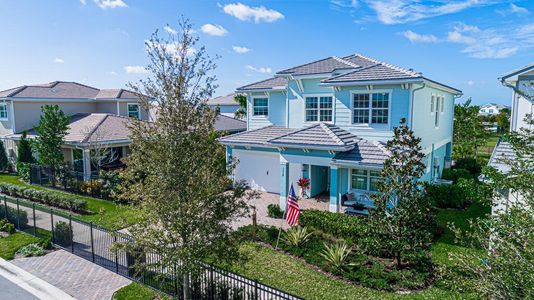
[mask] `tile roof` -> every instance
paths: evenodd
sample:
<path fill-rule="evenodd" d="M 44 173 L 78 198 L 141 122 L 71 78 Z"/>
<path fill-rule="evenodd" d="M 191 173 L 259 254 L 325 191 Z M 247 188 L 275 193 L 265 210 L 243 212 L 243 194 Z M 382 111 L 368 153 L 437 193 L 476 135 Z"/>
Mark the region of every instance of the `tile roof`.
<path fill-rule="evenodd" d="M 99 89 L 75 82 L 57 81 L 46 83 L 47 84 L 26 85 L 2 91 L 0 91 L 0 97 L 25 98 L 41 98 L 64 99 L 87 99 L 110 98 L 114 99 L 139 98 L 135 93 L 124 89 Z"/>
<path fill-rule="evenodd" d="M 231 117 L 219 114 L 216 119 L 215 122 L 214 126 L 216 131 L 225 131 L 232 132 L 245 131 L 247 127 L 247 125 L 245 121 L 236 119 Z"/>
<path fill-rule="evenodd" d="M 333 56 L 319 60 L 288 69 L 278 72 L 278 74 L 303 75 L 329 73 L 337 69 L 349 69 L 359 67 L 347 61 Z"/>
<path fill-rule="evenodd" d="M 241 87 L 236 90 L 241 91 L 245 91 L 264 90 L 268 90 L 273 89 L 277 87 L 284 87 L 284 89 L 288 82 L 287 78 L 283 77 L 273 77 L 268 79 L 254 83 L 244 86 Z"/>
<path fill-rule="evenodd" d="M 500 140 L 497 144 L 487 165 L 494 167 L 503 173 L 507 173 L 510 169 L 510 166 L 503 160 L 513 160 L 517 158 L 517 157 L 511 145 L 507 142 Z"/>
<path fill-rule="evenodd" d="M 419 74 L 411 71 L 393 67 L 380 63 L 355 70 L 355 71 L 343 74 L 326 79 L 321 82 L 327 83 L 331 83 L 353 81 L 373 81 L 382 80 L 405 79 L 410 79 L 421 78 L 423 77 Z"/>
<path fill-rule="evenodd" d="M 207 101 L 207 105 L 214 106 L 220 105 L 221 106 L 237 106 L 240 104 L 233 99 L 236 95 L 236 93 L 232 93 L 227 95 L 214 98 Z"/>
<path fill-rule="evenodd" d="M 302 129 L 296 130 L 269 140 L 271 144 L 288 146 L 290 145 L 299 146 L 312 146 L 309 148 L 315 148 L 324 147 L 329 149 L 327 150 L 334 150 L 342 148 L 347 148 L 352 146 L 357 138 L 356 136 L 334 125 L 326 123 L 319 123 Z"/>
<path fill-rule="evenodd" d="M 345 152 L 341 152 L 337 154 L 333 159 L 334 162 L 340 164 L 356 165 L 367 166 L 382 166 L 385 161 L 389 156 L 385 148 L 385 144 L 379 142 L 373 141 L 369 141 L 361 138 L 356 141 L 353 149 Z"/>
<path fill-rule="evenodd" d="M 236 144 L 259 145 L 268 145 L 268 141 L 272 139 L 288 133 L 295 130 L 294 129 L 278 126 L 268 126 L 257 129 L 243 132 L 231 135 L 225 136 L 219 139 L 220 142 L 224 144 Z"/>

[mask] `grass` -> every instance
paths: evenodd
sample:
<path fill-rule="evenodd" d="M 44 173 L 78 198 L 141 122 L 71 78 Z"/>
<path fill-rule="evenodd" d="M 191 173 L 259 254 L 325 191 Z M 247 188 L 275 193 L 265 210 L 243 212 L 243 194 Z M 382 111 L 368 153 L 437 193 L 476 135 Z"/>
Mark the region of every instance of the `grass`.
<path fill-rule="evenodd" d="M 138 283 L 134 282 L 118 290 L 113 296 L 113 300 L 143 300 L 164 299 L 168 298 L 163 297 L 159 294 L 153 290 Z"/>
<path fill-rule="evenodd" d="M 21 232 L 17 232 L 9 236 L 4 238 L 0 238 L 0 257 L 4 259 L 9 260 L 14 258 L 17 251 L 24 246 L 30 244 L 35 243 L 39 241 L 39 239 L 28 234 L 26 234 Z"/>
<path fill-rule="evenodd" d="M 68 194 L 69 196 L 84 200 L 87 202 L 87 208 L 92 214 L 77 215 L 77 217 L 88 222 L 93 222 L 106 228 L 115 230 L 134 224 L 137 219 L 137 211 L 133 206 L 117 204 L 111 201 L 105 200 L 54 190 L 54 192 L 62 194 Z M 36 185 L 32 185 L 25 182 L 21 181 L 19 176 L 2 174 L 0 177 L 0 181 L 17 185 L 29 187 L 41 190 L 52 190 L 48 188 Z"/>

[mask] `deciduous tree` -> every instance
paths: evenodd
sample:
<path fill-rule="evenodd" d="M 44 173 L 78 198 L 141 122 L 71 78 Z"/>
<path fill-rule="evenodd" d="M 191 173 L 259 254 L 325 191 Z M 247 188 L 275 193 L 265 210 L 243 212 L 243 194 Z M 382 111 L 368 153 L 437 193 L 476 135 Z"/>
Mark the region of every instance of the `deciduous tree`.
<path fill-rule="evenodd" d="M 49 166 L 56 170 L 64 164 L 64 156 L 61 147 L 64 142 L 64 138 L 68 131 L 68 126 L 70 117 L 65 115 L 58 105 L 46 105 L 41 108 L 42 113 L 40 117 L 39 124 L 35 129 L 38 134 L 35 141 L 35 149 L 38 155 L 38 162 L 43 165 Z"/>
<path fill-rule="evenodd" d="M 246 117 L 247 113 L 246 111 L 247 107 L 247 99 L 245 95 L 241 94 L 236 94 L 234 97 L 234 101 L 236 101 L 239 105 L 240 106 L 236 112 L 235 113 L 235 117 L 238 118 L 242 118 Z"/>
<path fill-rule="evenodd" d="M 464 104 L 455 104 L 454 115 L 453 146 L 453 155 L 455 159 L 473 156 L 476 160 L 478 153 L 478 149 L 485 141 L 489 133 L 487 132 L 478 116 L 479 110 L 480 110 L 479 106 L 471 106 L 471 99 L 468 99 Z"/>

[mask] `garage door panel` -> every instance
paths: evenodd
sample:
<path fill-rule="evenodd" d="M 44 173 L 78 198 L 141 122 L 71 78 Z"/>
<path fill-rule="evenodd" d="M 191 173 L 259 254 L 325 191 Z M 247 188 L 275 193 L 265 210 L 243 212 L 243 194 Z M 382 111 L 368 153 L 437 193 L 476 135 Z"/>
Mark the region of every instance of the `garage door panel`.
<path fill-rule="evenodd" d="M 279 181 L 280 173 L 279 169 L 280 161 L 278 153 L 273 153 L 257 151 L 234 150 L 234 155 L 239 161 L 235 171 L 235 180 L 245 180 L 249 186 L 253 189 L 266 192 L 279 193 Z"/>

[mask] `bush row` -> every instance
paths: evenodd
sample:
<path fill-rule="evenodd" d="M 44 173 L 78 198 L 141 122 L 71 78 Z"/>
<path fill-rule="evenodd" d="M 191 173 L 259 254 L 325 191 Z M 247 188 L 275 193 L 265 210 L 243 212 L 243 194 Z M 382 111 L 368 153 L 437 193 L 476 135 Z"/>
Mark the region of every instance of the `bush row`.
<path fill-rule="evenodd" d="M 365 218 L 338 213 L 333 213 L 325 211 L 313 210 L 303 210 L 299 218 L 299 225 L 305 227 L 309 227 L 317 229 L 340 238 L 349 239 L 355 241 L 366 235 L 368 226 Z"/>
<path fill-rule="evenodd" d="M 457 183 L 452 185 L 428 184 L 426 186 L 426 193 L 429 200 L 433 202 L 436 207 L 443 208 L 449 208 L 462 209 L 477 201 L 484 201 L 491 197 L 491 189 L 484 184 L 478 183 L 473 179 L 469 179 L 459 178 Z"/>
<path fill-rule="evenodd" d="M 49 191 L 36 189 L 12 184 L 0 182 L 0 192 L 14 197 L 18 197 L 45 204 L 51 206 L 64 209 L 68 209 L 72 211 L 82 211 L 86 209 L 87 205 L 86 201 L 76 198 Z"/>
<path fill-rule="evenodd" d="M 0 209 L 0 218 L 6 219 L 11 223 L 16 225 L 20 224 L 21 228 L 17 228 L 20 230 L 25 229 L 29 221 L 28 220 L 27 212 L 23 210 L 19 210 L 18 215 L 19 222 L 17 222 L 17 209 L 9 206 L 7 206 L 7 210 L 5 206 L 1 204 Z M 6 211 L 7 211 L 7 215 L 6 216 Z"/>

